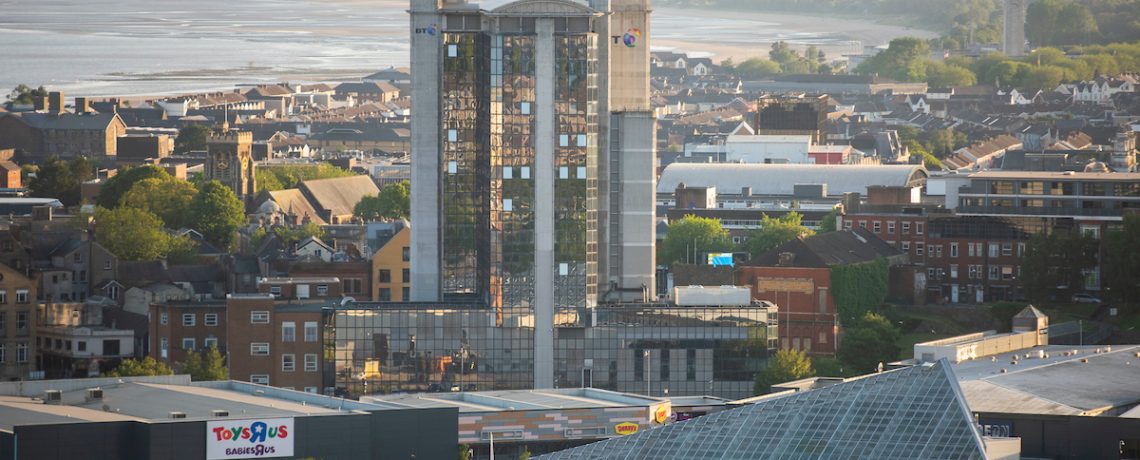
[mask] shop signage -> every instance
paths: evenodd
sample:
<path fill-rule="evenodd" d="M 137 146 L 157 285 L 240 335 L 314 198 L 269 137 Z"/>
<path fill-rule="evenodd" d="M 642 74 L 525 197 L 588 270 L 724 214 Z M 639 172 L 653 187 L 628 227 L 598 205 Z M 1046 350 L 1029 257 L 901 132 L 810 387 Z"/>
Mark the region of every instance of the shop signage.
<path fill-rule="evenodd" d="M 637 433 L 639 429 L 639 424 L 629 422 L 625 422 L 615 425 L 614 430 L 615 434 L 620 435 L 628 435 Z"/>
<path fill-rule="evenodd" d="M 293 417 L 272 419 L 224 420 L 208 421 L 206 425 L 206 460 L 288 457 L 294 456 L 294 442 L 295 434 Z"/>

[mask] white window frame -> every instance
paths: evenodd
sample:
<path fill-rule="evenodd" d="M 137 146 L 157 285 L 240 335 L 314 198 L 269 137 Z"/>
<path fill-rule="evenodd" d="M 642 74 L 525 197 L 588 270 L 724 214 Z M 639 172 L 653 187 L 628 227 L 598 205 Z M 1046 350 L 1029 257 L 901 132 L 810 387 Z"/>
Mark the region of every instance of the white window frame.
<path fill-rule="evenodd" d="M 29 291 L 26 289 L 16 289 L 16 303 L 20 304 L 29 303 Z"/>
<path fill-rule="evenodd" d="M 269 311 L 251 311 L 250 316 L 250 320 L 251 324 L 269 324 L 270 320 L 270 315 Z"/>
<path fill-rule="evenodd" d="M 183 313 L 182 316 L 182 326 L 187 327 L 193 327 L 197 325 L 196 318 L 196 314 L 192 313 Z"/>
<path fill-rule="evenodd" d="M 318 368 L 318 354 L 304 354 L 304 372 L 317 372 Z"/>
<path fill-rule="evenodd" d="M 319 341 L 319 327 L 317 322 L 313 321 L 308 321 L 303 324 L 304 330 L 304 342 L 315 342 Z M 310 337 L 310 331 L 312 331 L 312 335 Z"/>
<path fill-rule="evenodd" d="M 958 256 L 959 251 L 959 247 L 958 243 L 954 242 L 950 244 L 950 257 L 953 258 L 957 258 Z"/>
<path fill-rule="evenodd" d="M 160 312 L 159 317 L 159 321 L 161 325 L 167 325 L 168 323 L 168 313 L 166 312 Z"/>
<path fill-rule="evenodd" d="M 196 350 L 196 338 L 190 337 L 184 337 L 181 344 L 182 350 Z"/>
<path fill-rule="evenodd" d="M 16 362 L 21 364 L 28 362 L 28 344 L 23 342 L 17 344 L 16 353 Z"/>
<path fill-rule="evenodd" d="M 250 356 L 269 356 L 270 352 L 270 344 L 266 342 L 251 342 L 250 345 Z"/>
<path fill-rule="evenodd" d="M 203 342 L 203 347 L 206 349 L 217 348 L 218 344 L 218 338 L 214 337 L 206 337 Z"/>
<path fill-rule="evenodd" d="M 252 374 L 249 379 L 250 383 L 254 384 L 265 385 L 269 385 L 270 380 L 268 374 Z"/>
<path fill-rule="evenodd" d="M 281 372 L 294 372 L 296 369 L 296 363 L 295 354 L 281 354 Z"/>
<path fill-rule="evenodd" d="M 283 342 L 296 342 L 296 323 L 292 321 L 281 322 L 281 338 Z"/>
<path fill-rule="evenodd" d="M 218 313 L 208 313 L 204 315 L 204 325 L 207 326 L 213 327 L 218 325 Z"/>

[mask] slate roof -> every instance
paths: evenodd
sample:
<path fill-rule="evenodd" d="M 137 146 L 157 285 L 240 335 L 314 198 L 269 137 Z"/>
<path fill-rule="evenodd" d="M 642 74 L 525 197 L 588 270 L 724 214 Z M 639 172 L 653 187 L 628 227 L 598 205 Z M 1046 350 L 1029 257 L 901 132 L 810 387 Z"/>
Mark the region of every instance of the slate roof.
<path fill-rule="evenodd" d="M 80 130 L 104 130 L 116 120 L 122 122 L 121 118 L 115 113 L 94 113 L 79 115 L 67 113 L 56 116 L 44 113 L 23 113 L 18 116 L 28 125 L 34 128 L 41 129 Z"/>
<path fill-rule="evenodd" d="M 820 268 L 839 265 L 855 264 L 872 261 L 878 258 L 892 258 L 904 255 L 898 249 L 885 242 L 866 229 L 858 228 L 851 230 L 843 230 L 818 234 L 802 239 L 796 239 L 758 256 L 742 264 L 746 266 Z M 781 253 L 791 253 L 795 255 L 792 260 L 781 263 L 780 257 Z"/>
<path fill-rule="evenodd" d="M 318 210 L 331 210 L 331 216 L 339 216 L 352 215 L 355 205 L 365 196 L 379 194 L 379 189 L 370 177 L 362 175 L 307 181 L 303 181 L 300 185 L 301 190 L 312 202 Z"/>
<path fill-rule="evenodd" d="M 753 404 L 594 443 L 537 457 L 550 460 L 695 458 L 708 459 L 810 459 L 833 458 L 886 459 L 986 459 L 985 442 L 975 424 L 948 362 L 943 361 L 875 374 L 822 388 L 763 399 Z"/>
<path fill-rule="evenodd" d="M 327 224 L 319 211 L 315 209 L 300 189 L 294 188 L 267 192 L 270 198 L 279 208 L 284 213 L 298 216 L 303 218 L 307 216 L 311 221 L 321 225 Z"/>

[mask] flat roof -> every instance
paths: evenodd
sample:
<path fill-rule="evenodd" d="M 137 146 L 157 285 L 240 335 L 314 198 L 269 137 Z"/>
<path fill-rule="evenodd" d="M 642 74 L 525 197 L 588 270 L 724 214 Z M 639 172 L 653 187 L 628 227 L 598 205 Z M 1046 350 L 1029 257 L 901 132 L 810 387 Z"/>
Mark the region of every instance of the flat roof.
<path fill-rule="evenodd" d="M 362 401 L 393 409 L 449 407 L 456 407 L 461 412 L 497 412 L 501 411 L 600 408 L 642 406 L 647 407 L 669 401 L 668 398 L 648 397 L 641 395 L 589 388 L 567 389 L 513 390 L 474 392 L 426 393 L 400 394 L 362 397 Z"/>
<path fill-rule="evenodd" d="M 1061 415 L 1095 415 L 1111 409 L 1124 409 L 1140 403 L 1140 350 L 1140 345 L 1093 346 L 1048 345 L 967 361 L 952 365 L 971 409 L 975 412 L 1050 414 Z M 1016 364 L 1011 364 L 1015 355 L 1020 357 Z M 1044 352 L 1047 357 L 1038 359 L 1039 352 Z"/>
<path fill-rule="evenodd" d="M 35 382 L 39 386 L 50 388 L 65 388 L 60 404 L 43 404 L 42 394 L 33 394 L 0 396 L 0 429 L 11 430 L 14 426 L 34 424 L 119 421 L 135 421 L 159 423 L 173 421 L 170 412 L 182 412 L 189 419 L 314 416 L 350 413 L 357 410 L 382 410 L 386 407 L 354 401 L 236 381 L 195 382 L 190 384 L 149 382 L 145 379 L 125 378 L 121 379 L 99 378 Z M 102 389 L 103 399 L 87 401 L 87 387 Z M 229 417 L 213 416 L 215 410 L 229 411 Z"/>
<path fill-rule="evenodd" d="M 985 171 L 968 175 L 970 179 L 1041 179 L 1064 180 L 1085 180 L 1108 181 L 1140 181 L 1140 173 L 1104 173 L 1082 172 L 1050 172 L 1028 171 Z"/>

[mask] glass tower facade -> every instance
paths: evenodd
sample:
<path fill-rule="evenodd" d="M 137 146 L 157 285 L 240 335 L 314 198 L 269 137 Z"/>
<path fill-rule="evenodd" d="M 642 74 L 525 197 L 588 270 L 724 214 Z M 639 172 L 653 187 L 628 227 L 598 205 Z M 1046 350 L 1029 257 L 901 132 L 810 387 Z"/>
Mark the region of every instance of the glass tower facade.
<path fill-rule="evenodd" d="M 555 387 L 589 387 L 657 395 L 713 395 L 736 398 L 752 395 L 754 374 L 766 366 L 769 353 L 776 348 L 776 307 L 766 304 L 738 307 L 682 307 L 652 304 L 563 309 L 556 315 L 555 342 Z M 342 394 L 355 395 L 408 391 L 495 390 L 532 388 L 533 376 L 533 330 L 525 316 L 509 327 L 496 326 L 496 312 L 476 305 L 353 304 L 329 310 L 327 317 L 329 336 L 325 355 L 334 361 L 333 381 L 325 383 Z"/>

